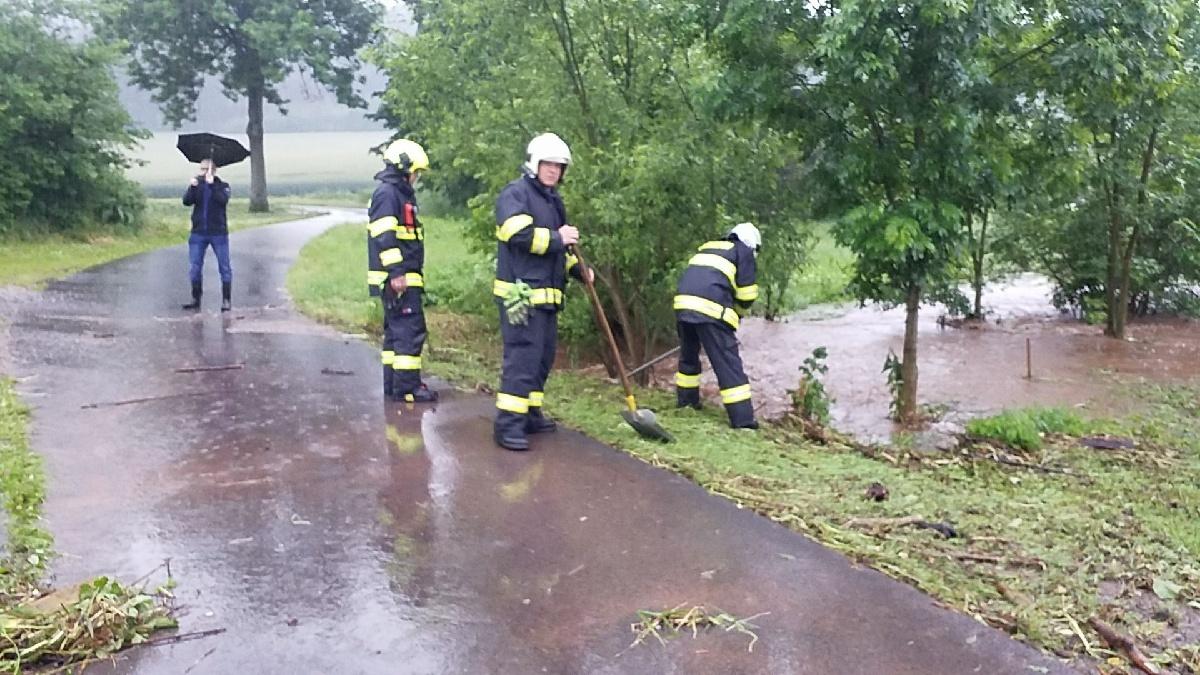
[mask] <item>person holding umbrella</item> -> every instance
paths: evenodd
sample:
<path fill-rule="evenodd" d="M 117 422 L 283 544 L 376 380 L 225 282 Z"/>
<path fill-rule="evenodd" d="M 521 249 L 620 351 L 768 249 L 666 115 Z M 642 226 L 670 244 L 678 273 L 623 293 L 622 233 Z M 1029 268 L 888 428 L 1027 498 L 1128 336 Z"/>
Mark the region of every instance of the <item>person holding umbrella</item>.
<path fill-rule="evenodd" d="M 189 273 L 193 302 L 183 305 L 184 310 L 199 310 L 201 305 L 203 264 L 207 249 L 211 246 L 217 258 L 222 284 L 221 312 L 230 311 L 232 275 L 229 252 L 226 206 L 231 196 L 231 187 L 216 175 L 216 168 L 241 161 L 250 154 L 238 141 L 206 133 L 181 134 L 178 138 L 177 147 L 189 161 L 200 162 L 200 174 L 192 178 L 182 200 L 184 205 L 192 207 L 189 247 Z"/>
<path fill-rule="evenodd" d="M 231 187 L 215 175 L 216 168 L 212 159 L 205 159 L 200 164 L 201 174 L 192 178 L 183 198 L 183 205 L 192 206 L 191 231 L 188 242 L 189 248 L 189 274 L 192 292 L 192 302 L 182 306 L 187 310 L 199 310 L 201 305 L 203 264 L 207 249 L 211 246 L 217 258 L 222 284 L 221 312 L 231 310 L 231 294 L 232 272 L 229 253 L 226 207 L 231 194 Z"/>

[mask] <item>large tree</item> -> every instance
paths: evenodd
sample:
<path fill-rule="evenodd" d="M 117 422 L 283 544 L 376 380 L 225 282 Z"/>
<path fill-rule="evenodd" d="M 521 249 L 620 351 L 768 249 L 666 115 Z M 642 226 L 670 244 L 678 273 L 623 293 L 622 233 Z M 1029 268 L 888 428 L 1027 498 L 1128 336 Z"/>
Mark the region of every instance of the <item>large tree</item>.
<path fill-rule="evenodd" d="M 1128 312 L 1133 302 L 1134 263 L 1140 247 L 1153 237 L 1156 220 L 1156 206 L 1170 193 L 1188 189 L 1181 172 L 1159 179 L 1165 163 L 1176 164 L 1189 153 L 1181 146 L 1195 145 L 1198 55 L 1197 48 L 1198 8 L 1191 0 L 1075 0 L 1061 3 L 1049 20 L 1054 39 L 1039 75 L 1048 95 L 1041 100 L 1069 124 L 1068 146 L 1083 163 L 1077 170 L 1087 188 L 1071 198 L 1072 212 L 1087 212 L 1103 224 L 1103 236 L 1092 235 L 1092 241 L 1105 241 L 1105 262 L 1101 282 L 1105 297 L 1105 333 L 1118 339 L 1125 336 Z"/>
<path fill-rule="evenodd" d="M 287 110 L 276 86 L 291 72 L 300 70 L 331 90 L 344 105 L 366 106 L 355 86 L 361 84 L 359 50 L 370 41 L 382 10 L 375 0 L 200 0 L 106 0 L 103 6 L 104 30 L 126 41 L 131 79 L 139 86 L 152 92 L 166 119 L 176 126 L 194 117 L 196 100 L 207 76 L 216 76 L 229 99 L 246 98 L 248 117 L 247 130 L 251 154 L 251 211 L 268 211 L 263 138 L 263 107 L 266 102 Z"/>
<path fill-rule="evenodd" d="M 965 213 L 977 188 L 979 130 L 987 107 L 980 94 L 989 90 L 997 38 L 1022 21 L 1012 3 L 941 0 L 912 3 L 865 0 L 819 3 L 800 0 L 767 3 L 743 0 L 734 2 L 722 33 L 733 76 L 749 88 L 743 94 L 754 108 L 772 116 L 778 124 L 815 130 L 828 148 L 821 172 L 841 207 L 835 236 L 857 254 L 852 286 L 861 299 L 905 306 L 906 314 L 898 413 L 911 420 L 917 411 L 919 305 L 956 294 L 957 268 L 963 254 Z"/>
<path fill-rule="evenodd" d="M 73 37 L 66 28 L 74 19 L 52 3 L 2 2 L 0 12 L 5 15 L 0 24 L 0 146 L 5 150 L 0 166 L 0 231 L 43 226 L 57 231 L 79 229 L 97 221 L 126 224 L 134 223 L 144 202 L 139 189 L 122 175 L 128 163 L 123 154 L 139 138 L 132 121 L 119 102 L 116 83 L 109 72 L 120 54 L 96 41 Z"/>

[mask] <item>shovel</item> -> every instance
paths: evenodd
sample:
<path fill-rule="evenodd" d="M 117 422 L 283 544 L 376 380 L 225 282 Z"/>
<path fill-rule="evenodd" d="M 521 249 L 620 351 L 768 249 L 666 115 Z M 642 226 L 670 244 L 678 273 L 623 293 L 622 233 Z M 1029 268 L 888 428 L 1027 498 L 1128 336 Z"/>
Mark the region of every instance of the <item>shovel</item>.
<path fill-rule="evenodd" d="M 588 274 L 590 268 L 576 245 L 572 252 L 578 257 L 586 289 L 599 323 L 615 361 L 617 371 L 626 396 L 627 410 L 622 410 L 622 418 L 643 437 L 668 442 L 674 441 L 674 437 L 659 425 L 653 412 L 647 409 L 639 409 L 615 339 L 594 285 Z"/>

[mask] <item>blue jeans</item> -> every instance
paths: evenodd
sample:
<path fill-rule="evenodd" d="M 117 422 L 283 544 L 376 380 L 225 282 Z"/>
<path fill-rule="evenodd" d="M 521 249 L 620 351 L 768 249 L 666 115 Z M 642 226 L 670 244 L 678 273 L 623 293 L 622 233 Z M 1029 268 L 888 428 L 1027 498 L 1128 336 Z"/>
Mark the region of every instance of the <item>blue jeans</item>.
<path fill-rule="evenodd" d="M 191 283 L 198 284 L 202 282 L 203 267 L 206 250 L 211 245 L 217 258 L 219 271 L 222 282 L 230 283 L 232 279 L 232 271 L 230 263 L 228 234 L 208 235 L 192 233 L 188 239 L 190 268 L 189 273 Z"/>

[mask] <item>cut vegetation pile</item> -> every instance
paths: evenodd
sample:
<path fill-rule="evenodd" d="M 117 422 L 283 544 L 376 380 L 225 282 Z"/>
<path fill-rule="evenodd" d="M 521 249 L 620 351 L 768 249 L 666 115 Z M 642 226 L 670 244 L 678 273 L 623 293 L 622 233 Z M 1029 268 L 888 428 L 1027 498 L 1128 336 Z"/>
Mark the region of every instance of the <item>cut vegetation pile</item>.
<path fill-rule="evenodd" d="M 51 594 L 34 602 L 0 610 L 0 671 L 16 672 L 35 667 L 59 667 L 107 657 L 125 648 L 145 643 L 155 631 L 177 627 L 170 605 L 171 594 L 166 585 L 149 594 L 143 588 L 124 586 L 112 579 L 100 577 L 77 588 Z"/>

